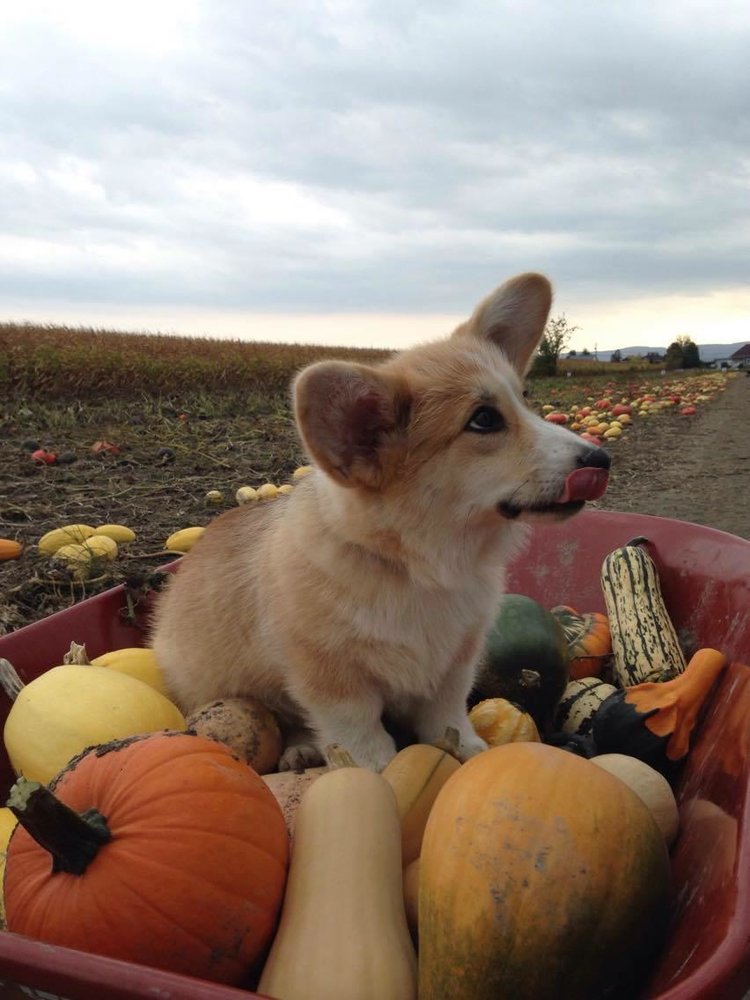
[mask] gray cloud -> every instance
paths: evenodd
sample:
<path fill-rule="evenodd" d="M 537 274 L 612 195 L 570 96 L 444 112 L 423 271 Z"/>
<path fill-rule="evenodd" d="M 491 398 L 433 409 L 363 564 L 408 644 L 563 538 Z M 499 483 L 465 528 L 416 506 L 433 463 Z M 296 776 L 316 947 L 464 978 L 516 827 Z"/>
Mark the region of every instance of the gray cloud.
<path fill-rule="evenodd" d="M 0 295 L 37 300 L 158 303 L 290 311 L 459 310 L 505 275 L 530 267 L 547 270 L 567 291 L 594 299 L 748 286 L 750 270 L 750 15 L 740 3 L 682 2 L 622 6 L 476 0 L 430 4 L 317 0 L 292 5 L 202 0 L 174 30 L 161 22 L 164 46 L 155 37 L 124 44 L 102 24 L 95 37 L 21 13 L 0 38 Z M 103 7 L 80 2 L 92 18 L 104 18 Z M 149 31 L 148 9 L 138 16 Z"/>

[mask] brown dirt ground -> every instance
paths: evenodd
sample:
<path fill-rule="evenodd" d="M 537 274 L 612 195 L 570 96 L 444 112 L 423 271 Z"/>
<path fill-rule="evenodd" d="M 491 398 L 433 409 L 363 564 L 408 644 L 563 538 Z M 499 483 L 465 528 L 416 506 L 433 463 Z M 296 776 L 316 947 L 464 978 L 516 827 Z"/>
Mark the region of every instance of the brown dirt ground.
<path fill-rule="evenodd" d="M 284 481 L 304 458 L 286 405 L 228 394 L 201 408 L 200 399 L 192 408 L 184 398 L 175 404 L 153 399 L 57 404 L 53 408 L 7 401 L 0 406 L 0 537 L 15 538 L 27 546 L 20 561 L 0 563 L 0 634 L 28 624 L 116 583 L 127 582 L 136 592 L 158 584 L 158 568 L 175 557 L 162 548 L 169 533 L 189 525 L 206 523 L 217 513 L 234 505 L 238 486 Z M 730 381 L 725 391 L 690 419 L 671 412 L 641 419 L 612 449 L 613 463 L 610 489 L 596 507 L 660 515 L 709 525 L 750 540 L 750 379 L 742 375 Z M 44 532 L 63 524 L 123 523 L 133 528 L 139 537 L 122 549 L 116 563 L 99 566 L 95 578 L 82 585 L 35 553 L 35 543 Z M 31 441 L 77 457 L 71 465 L 37 466 L 29 458 Z M 91 445 L 102 438 L 122 446 L 119 456 L 93 455 Z M 226 499 L 218 508 L 206 505 L 205 494 L 210 489 L 221 489 Z M 170 448 L 173 456 L 159 457 L 162 448 Z"/>
<path fill-rule="evenodd" d="M 655 515 L 707 525 L 750 540 L 750 377 L 738 376 L 729 381 L 726 390 L 691 418 L 673 414 L 642 418 L 611 450 L 613 459 L 610 487 L 596 507 Z"/>

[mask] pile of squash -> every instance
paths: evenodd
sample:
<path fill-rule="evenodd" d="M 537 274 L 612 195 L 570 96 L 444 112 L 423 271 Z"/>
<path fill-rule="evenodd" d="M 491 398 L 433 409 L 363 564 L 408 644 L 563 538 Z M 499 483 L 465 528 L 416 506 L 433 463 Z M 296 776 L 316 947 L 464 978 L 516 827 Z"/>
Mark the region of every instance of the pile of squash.
<path fill-rule="evenodd" d="M 670 907 L 669 848 L 678 834 L 678 813 L 671 787 L 724 661 L 718 650 L 698 649 L 687 663 L 662 600 L 657 570 L 644 540 L 635 540 L 606 557 L 601 578 L 607 615 L 544 607 L 522 595 L 507 595 L 501 603 L 470 703 L 470 719 L 491 748 L 460 764 L 453 730 L 437 745 L 412 744 L 401 749 L 380 775 L 356 766 L 342 746 L 326 748 L 327 765 L 302 772 L 276 772 L 284 741 L 274 714 L 254 699 L 224 699 L 184 717 L 169 699 L 151 650 L 117 650 L 90 662 L 75 643 L 67 662 L 23 685 L 0 660 L 0 675 L 15 698 L 4 732 L 5 744 L 18 778 L 0 822 L 0 837 L 8 841 L 4 891 L 8 929 L 50 942 L 249 988 L 279 1000 L 481 1000 L 494 995 L 529 999 L 637 996 L 661 945 Z"/>

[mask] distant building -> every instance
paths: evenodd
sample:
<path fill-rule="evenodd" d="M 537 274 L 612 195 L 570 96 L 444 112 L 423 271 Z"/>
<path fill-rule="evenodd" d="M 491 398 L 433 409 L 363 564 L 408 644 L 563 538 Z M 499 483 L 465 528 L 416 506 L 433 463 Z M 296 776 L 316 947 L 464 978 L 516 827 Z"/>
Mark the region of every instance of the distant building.
<path fill-rule="evenodd" d="M 711 367 L 718 368 L 750 368 L 750 343 L 747 343 L 737 350 L 727 358 L 716 358 L 710 364 Z"/>

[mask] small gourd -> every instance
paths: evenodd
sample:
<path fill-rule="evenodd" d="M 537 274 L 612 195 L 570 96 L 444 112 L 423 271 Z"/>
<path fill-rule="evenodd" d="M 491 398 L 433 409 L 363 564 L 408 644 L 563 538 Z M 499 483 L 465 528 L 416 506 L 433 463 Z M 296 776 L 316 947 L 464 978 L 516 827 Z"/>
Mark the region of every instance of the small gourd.
<path fill-rule="evenodd" d="M 566 687 L 555 714 L 555 723 L 557 731 L 571 735 L 588 736 L 592 733 L 594 716 L 606 699 L 616 692 L 616 687 L 595 677 L 588 677 L 572 681 Z"/>
<path fill-rule="evenodd" d="M 540 737 L 537 727 L 531 716 L 506 699 L 495 698 L 485 700 L 475 705 L 469 712 L 469 720 L 472 724 L 476 733 L 490 746 L 497 746 L 512 742 L 523 741 L 540 742 Z"/>
<path fill-rule="evenodd" d="M 312 783 L 328 771 L 328 766 L 320 766 L 297 771 L 292 770 L 266 773 L 262 777 L 274 796 L 282 811 L 289 836 L 293 840 L 295 829 L 296 814 L 306 791 Z"/>
<path fill-rule="evenodd" d="M 701 709 L 718 677 L 726 666 L 726 657 L 719 651 L 703 647 L 693 655 L 684 672 L 669 681 L 644 683 L 616 692 L 605 701 L 594 716 L 593 738 L 600 753 L 623 753 L 637 758 L 670 777 L 677 766 L 689 751 L 691 735 Z"/>
<path fill-rule="evenodd" d="M 222 742 L 257 772 L 262 775 L 276 770 L 283 750 L 283 739 L 279 725 L 273 713 L 260 700 L 249 697 L 236 697 L 217 700 L 196 708 L 186 719 L 188 729 L 201 736 Z"/>
<path fill-rule="evenodd" d="M 570 659 L 569 667 L 570 679 L 576 680 L 586 677 L 597 677 L 601 675 L 605 665 L 611 656 L 612 646 L 609 621 L 606 615 L 596 612 L 581 613 L 568 606 L 556 606 L 551 609 L 551 613 L 556 617 L 562 628 L 568 643 Z"/>

